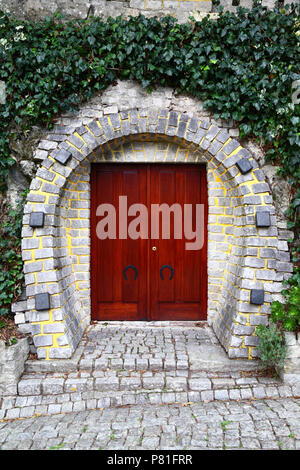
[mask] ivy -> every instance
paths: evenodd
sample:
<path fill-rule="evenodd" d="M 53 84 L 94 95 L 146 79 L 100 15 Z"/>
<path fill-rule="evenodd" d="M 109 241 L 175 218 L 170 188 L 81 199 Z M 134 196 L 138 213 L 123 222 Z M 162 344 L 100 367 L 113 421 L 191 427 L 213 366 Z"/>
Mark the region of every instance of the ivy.
<path fill-rule="evenodd" d="M 273 302 L 271 306 L 271 314 L 270 318 L 272 322 L 280 327 L 283 327 L 283 330 L 300 332 L 300 270 L 296 268 L 296 271 L 292 278 L 290 278 L 289 283 L 289 289 L 285 289 L 281 292 L 285 298 L 285 305 L 278 301 Z"/>
<path fill-rule="evenodd" d="M 2 220 L 1 228 L 0 249 L 1 256 L 0 265 L 0 316 L 6 314 L 10 314 L 10 304 L 21 294 L 24 277 L 22 268 L 23 264 L 21 252 L 21 238 L 23 207 L 28 190 L 22 194 L 15 210 L 8 206 L 6 213 L 2 212 L 2 219 L 5 214 L 5 220 Z"/>
<path fill-rule="evenodd" d="M 293 260 L 297 264 L 300 253 L 299 236 L 300 182 L 300 106 L 292 99 L 294 83 L 300 79 L 300 33 L 299 4 L 268 10 L 258 3 L 251 10 L 238 7 L 237 13 L 224 12 L 220 7 L 218 19 L 214 20 L 207 16 L 201 22 L 191 18 L 190 23 L 180 24 L 171 16 L 160 18 L 147 18 L 141 15 L 127 19 L 120 17 L 103 20 L 93 17 L 86 20 L 66 21 L 59 13 L 38 22 L 19 20 L 0 11 L 0 79 L 6 86 L 6 104 L 0 104 L 0 188 L 4 191 L 10 166 L 15 163 L 10 145 L 11 136 L 16 133 L 25 135 L 35 124 L 51 128 L 54 117 L 67 110 L 77 111 L 79 104 L 104 90 L 118 79 L 137 81 L 150 92 L 158 86 L 170 86 L 178 92 L 188 94 L 203 101 L 204 107 L 214 112 L 216 118 L 233 119 L 240 130 L 241 136 L 256 139 L 264 149 L 268 159 L 280 166 L 281 175 L 290 182 L 294 197 L 288 213 L 291 228 L 296 232 L 293 247 Z M 2 254 L 0 271 L 7 273 L 0 279 L 9 298 L 13 297 L 9 265 Z"/>

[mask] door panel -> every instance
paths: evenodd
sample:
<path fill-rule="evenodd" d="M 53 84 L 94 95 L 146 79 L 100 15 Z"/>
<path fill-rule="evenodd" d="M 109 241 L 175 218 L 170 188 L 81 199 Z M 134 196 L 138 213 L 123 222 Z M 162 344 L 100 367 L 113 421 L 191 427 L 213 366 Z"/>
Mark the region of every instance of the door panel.
<path fill-rule="evenodd" d="M 207 193 L 206 170 L 204 165 L 189 165 L 117 164 L 93 164 L 91 176 L 91 268 L 92 318 L 98 320 L 200 320 L 206 318 L 207 300 L 207 242 L 206 238 L 207 214 Z M 132 239 L 123 234 L 119 221 L 119 195 L 127 196 L 127 208 L 136 203 L 143 203 L 148 208 L 148 239 Z M 191 204 L 193 209 L 192 214 L 195 229 L 196 204 L 204 204 L 204 244 L 201 250 L 186 250 L 186 242 L 192 241 L 185 238 L 184 219 L 184 204 Z M 116 209 L 116 239 L 99 240 L 96 235 L 97 224 L 103 217 L 96 215 L 98 204 L 111 203 Z M 158 217 L 151 217 L 151 209 L 155 204 L 157 209 L 163 202 L 174 209 L 177 217 L 176 225 L 174 213 L 170 211 L 170 238 L 163 238 L 162 224 L 163 218 L 160 213 Z M 136 215 L 123 220 L 125 229 Z M 164 220 L 167 223 L 169 219 L 167 211 Z M 173 234 L 177 227 L 177 239 Z M 155 222 L 159 222 L 159 231 Z M 182 238 L 180 232 L 182 226 Z"/>
<path fill-rule="evenodd" d="M 146 283 L 147 279 L 146 246 L 147 240 L 119 239 L 120 227 L 118 214 L 119 210 L 119 195 L 127 197 L 128 206 L 138 201 L 146 204 L 146 177 L 145 170 L 141 166 L 119 165 L 101 165 L 93 165 L 91 181 L 91 275 L 92 305 L 93 319 L 110 320 L 138 320 L 145 319 L 146 307 Z M 98 205 L 104 203 L 113 205 L 116 209 L 116 239 L 108 239 L 99 240 L 96 235 L 97 223 L 103 218 L 95 216 Z M 128 216 L 128 222 L 132 219 Z"/>
<path fill-rule="evenodd" d="M 207 249 L 206 240 L 201 250 L 186 250 L 185 244 L 188 240 L 184 237 L 184 204 L 191 204 L 193 208 L 192 214 L 194 222 L 196 215 L 196 204 L 205 203 L 207 198 L 206 181 L 204 168 L 199 165 L 190 166 L 186 165 L 170 165 L 166 167 L 161 165 L 151 168 L 151 203 L 158 204 L 165 202 L 172 206 L 175 202 L 181 209 L 182 231 L 182 238 L 175 239 L 174 228 L 175 217 L 171 211 L 170 219 L 171 239 L 164 239 L 161 229 L 162 225 L 162 217 L 160 221 L 160 233 L 159 240 L 151 240 L 150 258 L 151 272 L 150 294 L 151 302 L 150 320 L 197 320 L 206 318 L 206 291 L 207 287 L 206 272 L 207 261 L 206 256 Z M 160 273 L 161 268 L 166 265 L 172 267 L 174 272 L 171 280 L 171 268 L 164 268 L 162 280 Z M 205 209 L 204 228 L 207 223 L 207 217 Z M 156 250 L 151 250 L 154 245 Z M 176 217 L 179 217 L 179 209 Z"/>

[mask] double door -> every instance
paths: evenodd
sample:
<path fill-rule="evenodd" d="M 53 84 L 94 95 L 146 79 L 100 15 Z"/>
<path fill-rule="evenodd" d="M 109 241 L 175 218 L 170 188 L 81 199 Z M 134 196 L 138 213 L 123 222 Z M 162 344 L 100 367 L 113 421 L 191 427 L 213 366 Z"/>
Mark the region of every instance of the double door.
<path fill-rule="evenodd" d="M 173 164 L 93 164 L 91 175 L 91 276 L 92 320 L 206 320 L 207 298 L 207 193 L 206 170 L 205 165 Z"/>

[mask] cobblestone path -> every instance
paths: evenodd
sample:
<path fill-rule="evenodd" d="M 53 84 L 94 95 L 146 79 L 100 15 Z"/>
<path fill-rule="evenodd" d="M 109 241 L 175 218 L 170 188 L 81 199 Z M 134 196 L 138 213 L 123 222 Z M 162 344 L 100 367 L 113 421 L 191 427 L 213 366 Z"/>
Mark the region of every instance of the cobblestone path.
<path fill-rule="evenodd" d="M 46 449 L 77 449 L 106 450 L 110 449 L 135 450 L 159 450 L 226 449 L 300 449 L 300 401 L 295 399 L 279 399 L 273 400 L 214 402 L 206 403 L 159 405 L 138 405 L 50 416 L 15 420 L 0 423 L 0 449 Z"/>
<path fill-rule="evenodd" d="M 229 449 L 300 449 L 300 383 L 288 385 L 271 377 L 264 376 L 256 361 L 230 361 L 207 324 L 191 324 L 150 325 L 124 324 L 102 323 L 90 326 L 72 360 L 42 361 L 27 361 L 25 371 L 19 382 L 17 395 L 0 397 L 0 449 L 148 449 L 152 450 Z"/>

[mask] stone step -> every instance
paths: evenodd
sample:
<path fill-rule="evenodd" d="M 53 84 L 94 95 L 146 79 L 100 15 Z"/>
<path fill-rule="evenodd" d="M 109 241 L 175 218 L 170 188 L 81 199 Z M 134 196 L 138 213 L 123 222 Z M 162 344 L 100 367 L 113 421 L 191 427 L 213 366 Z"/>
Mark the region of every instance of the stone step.
<path fill-rule="evenodd" d="M 71 359 L 32 360 L 26 361 L 25 368 L 26 372 L 66 372 L 82 370 L 90 371 L 110 369 L 115 370 L 137 370 L 163 371 L 186 370 L 199 371 L 203 370 L 212 371 L 243 371 L 258 370 L 261 366 L 258 360 L 239 360 L 229 359 L 227 354 L 220 345 L 214 334 L 206 322 L 106 322 L 90 325 Z"/>
<path fill-rule="evenodd" d="M 25 363 L 25 373 L 65 373 L 83 371 L 89 372 L 110 370 L 117 371 L 135 371 L 140 372 L 144 371 L 161 372 L 184 371 L 201 372 L 230 374 L 233 372 L 239 373 L 246 372 L 257 373 L 262 371 L 262 366 L 258 361 L 250 360 L 232 360 L 222 357 L 222 361 L 218 361 L 217 356 L 219 352 L 215 346 L 205 345 L 206 353 L 198 356 L 197 360 L 180 354 L 166 357 L 163 353 L 153 357 L 147 357 L 144 355 L 138 355 L 104 354 L 94 358 L 88 357 L 83 353 L 83 348 L 79 348 L 73 358 L 64 360 L 27 360 Z"/>
<path fill-rule="evenodd" d="M 92 388 L 88 390 L 80 383 L 73 384 L 78 390 L 73 390 L 70 382 L 68 386 L 69 392 L 61 393 L 62 382 L 57 382 L 55 389 L 52 382 L 52 393 L 43 394 L 41 388 L 38 389 L 39 393 L 32 393 L 39 382 L 32 383 L 32 379 L 25 379 L 30 383 L 22 383 L 20 389 L 22 395 L 3 398 L 0 404 L 0 419 L 6 419 L 27 418 L 42 415 L 49 415 L 107 408 L 122 406 L 141 405 L 178 404 L 182 406 L 189 406 L 197 403 L 213 401 L 231 401 L 273 399 L 287 397 L 294 397 L 299 395 L 299 386 L 289 386 L 262 378 L 261 382 L 253 383 L 240 383 L 239 386 L 234 386 L 222 384 L 223 388 L 218 388 L 222 383 L 212 385 L 208 388 L 209 384 L 203 383 L 203 390 L 178 391 L 169 389 L 159 390 L 146 389 L 142 388 L 134 390 L 107 390 Z"/>
<path fill-rule="evenodd" d="M 57 373 L 33 374 L 24 373 L 18 384 L 18 395 L 22 396 L 39 395 L 39 394 L 48 395 L 63 393 L 81 392 L 85 392 L 93 390 L 101 392 L 108 391 L 136 391 L 142 389 L 148 391 L 162 391 L 183 392 L 228 389 L 238 389 L 248 386 L 256 386 L 260 384 L 277 385 L 280 383 L 274 379 L 261 376 L 244 376 L 240 373 L 221 373 L 217 374 L 202 371 L 196 372 L 188 370 L 166 371 L 141 371 L 111 370 L 99 371 L 83 371 L 61 374 Z"/>

